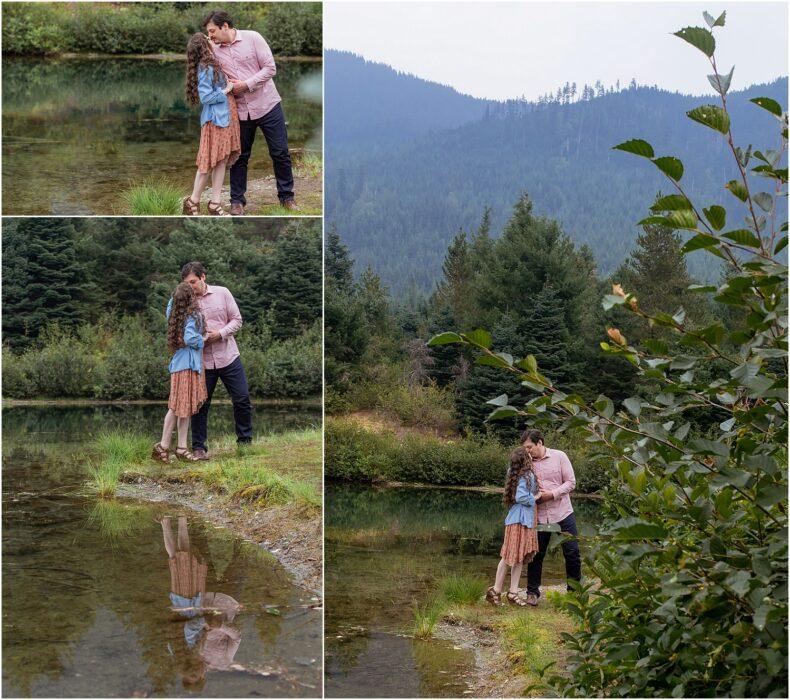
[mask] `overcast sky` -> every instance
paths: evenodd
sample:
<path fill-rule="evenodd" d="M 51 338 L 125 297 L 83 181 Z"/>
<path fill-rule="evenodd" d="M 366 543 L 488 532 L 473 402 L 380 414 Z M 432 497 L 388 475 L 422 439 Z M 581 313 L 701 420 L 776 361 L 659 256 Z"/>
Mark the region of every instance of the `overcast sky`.
<path fill-rule="evenodd" d="M 600 79 L 607 85 L 631 81 L 694 94 L 712 93 L 706 77 L 710 67 L 704 54 L 670 33 L 686 26 L 705 26 L 702 13 L 705 9 L 717 16 L 721 10 L 727 9 L 726 27 L 716 29 L 718 71 L 727 73 L 734 63 L 733 90 L 788 74 L 787 36 L 788 6 L 786 2 L 691 3 L 687 2 L 604 3 L 570 2 L 339 2 L 325 0 L 324 45 L 328 48 L 350 51 L 420 77 L 448 85 L 473 96 L 500 99 L 522 96 L 533 99 L 567 81 L 580 85 Z"/>

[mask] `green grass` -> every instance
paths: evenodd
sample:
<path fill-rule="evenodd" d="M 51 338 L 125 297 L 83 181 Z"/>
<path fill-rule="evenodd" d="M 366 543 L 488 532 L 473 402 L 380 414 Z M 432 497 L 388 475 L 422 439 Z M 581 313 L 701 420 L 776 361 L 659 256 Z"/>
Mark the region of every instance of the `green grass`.
<path fill-rule="evenodd" d="M 110 498 L 114 496 L 121 476 L 125 470 L 145 459 L 150 453 L 152 442 L 148 437 L 128 431 L 108 432 L 100 434 L 91 445 L 87 470 L 89 478 L 88 485 L 102 498 Z"/>
<path fill-rule="evenodd" d="M 268 205 L 262 206 L 260 210 L 256 215 L 292 217 L 303 216 L 320 216 L 324 213 L 321 207 L 312 207 L 299 203 L 300 208 L 297 212 L 278 205 Z"/>
<path fill-rule="evenodd" d="M 416 638 L 425 639 L 431 637 L 435 626 L 441 618 L 445 611 L 447 606 L 446 601 L 440 597 L 434 597 L 421 607 L 415 603 L 413 627 L 413 634 Z"/>
<path fill-rule="evenodd" d="M 138 216 L 163 215 L 178 215 L 182 213 L 182 200 L 186 193 L 182 189 L 163 179 L 149 180 L 131 187 L 122 194 L 128 213 Z"/>
<path fill-rule="evenodd" d="M 149 524 L 147 509 L 133 506 L 113 500 L 101 499 L 95 503 L 87 521 L 93 525 L 97 525 L 102 537 L 114 547 L 119 545 L 133 534 Z"/>
<path fill-rule="evenodd" d="M 296 160 L 294 169 L 297 176 L 315 178 L 321 176 L 323 169 L 323 160 L 321 152 L 309 151 Z"/>
<path fill-rule="evenodd" d="M 439 584 L 439 589 L 443 597 L 449 604 L 460 605 L 473 605 L 479 602 L 483 596 L 487 587 L 487 582 L 473 576 L 452 575 L 442 579 Z"/>
<path fill-rule="evenodd" d="M 227 436 L 218 440 L 213 453 L 217 457 L 207 462 L 191 463 L 175 462 L 168 466 L 151 459 L 150 453 L 153 442 L 150 437 L 132 432 L 115 432 L 101 434 L 92 444 L 88 461 L 89 486 L 102 498 L 110 498 L 115 494 L 119 480 L 125 471 L 138 471 L 148 476 L 196 480 L 226 495 L 229 499 L 248 501 L 264 507 L 276 505 L 294 505 L 304 514 L 312 515 L 319 511 L 322 503 L 321 488 L 321 431 L 318 427 L 259 437 L 249 445 L 238 446 L 234 436 Z"/>

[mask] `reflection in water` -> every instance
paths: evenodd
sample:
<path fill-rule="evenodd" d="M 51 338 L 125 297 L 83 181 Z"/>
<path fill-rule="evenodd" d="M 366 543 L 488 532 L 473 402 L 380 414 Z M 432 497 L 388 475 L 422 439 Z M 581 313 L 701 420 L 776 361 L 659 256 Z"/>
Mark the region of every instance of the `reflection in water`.
<path fill-rule="evenodd" d="M 3 432 L 3 696 L 86 697 L 206 696 L 210 697 L 287 696 L 317 697 L 320 693 L 321 620 L 309 594 L 294 586 L 289 575 L 269 553 L 191 515 L 186 550 L 206 567 L 193 581 L 205 593 L 196 620 L 204 619 L 191 648 L 183 626 L 191 620 L 173 607 L 169 592 L 190 594 L 193 590 L 174 585 L 169 566 L 164 566 L 162 518 L 187 516 L 185 509 L 122 500 L 101 502 L 83 495 L 81 462 L 73 457 L 91 438 L 92 430 L 72 433 L 73 426 L 94 426 L 89 409 L 38 409 L 15 408 L 4 411 Z M 162 412 L 159 406 L 133 407 L 135 416 L 155 426 Z M 260 409 L 256 419 L 268 420 Z M 310 424 L 309 413 L 299 419 Z M 271 608 L 285 614 L 272 616 Z"/>
<path fill-rule="evenodd" d="M 124 213 L 118 193 L 143 180 L 163 176 L 189 190 L 193 181 L 200 131 L 200 112 L 189 108 L 184 97 L 184 62 L 180 60 L 101 58 L 24 58 L 2 57 L 3 123 L 3 214 L 105 214 Z M 288 135 L 292 149 L 320 150 L 322 107 L 311 87 L 322 74 L 321 62 L 279 61 L 276 81 L 288 121 Z M 250 179 L 272 175 L 271 160 L 262 152 L 250 160 Z"/>
<path fill-rule="evenodd" d="M 326 688 L 327 697 L 459 697 L 468 688 L 462 679 L 474 662 L 472 651 L 456 649 L 441 640 L 416 640 L 409 637 L 415 603 L 425 603 L 439 579 L 449 574 L 468 575 L 488 581 L 496 570 L 502 538 L 504 515 L 499 494 L 447 489 L 415 488 L 378 489 L 331 482 L 326 485 L 326 616 L 325 620 Z M 544 584 L 564 583 L 564 563 L 560 549 L 548 553 L 544 562 Z M 589 533 L 596 506 L 576 498 L 574 505 L 581 534 Z"/>

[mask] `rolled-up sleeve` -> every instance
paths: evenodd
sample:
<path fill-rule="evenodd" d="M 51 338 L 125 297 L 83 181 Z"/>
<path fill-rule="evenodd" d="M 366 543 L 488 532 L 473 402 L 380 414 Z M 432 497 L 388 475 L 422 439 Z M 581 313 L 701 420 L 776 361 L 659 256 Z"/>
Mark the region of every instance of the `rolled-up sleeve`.
<path fill-rule="evenodd" d="M 228 322 L 218 331 L 224 341 L 229 335 L 234 335 L 242 328 L 242 316 L 233 296 L 228 290 L 225 296 L 225 303 Z"/>
<path fill-rule="evenodd" d="M 574 471 L 570 461 L 567 456 L 563 453 L 560 459 L 561 475 L 562 484 L 552 492 L 553 498 L 556 500 L 565 495 L 570 493 L 575 489 L 576 481 Z"/>
<path fill-rule="evenodd" d="M 253 36 L 253 44 L 260 70 L 255 73 L 244 81 L 251 92 L 256 90 L 261 87 L 264 83 L 276 75 L 276 67 L 273 55 L 267 43 L 261 35 L 256 32 L 252 32 Z"/>

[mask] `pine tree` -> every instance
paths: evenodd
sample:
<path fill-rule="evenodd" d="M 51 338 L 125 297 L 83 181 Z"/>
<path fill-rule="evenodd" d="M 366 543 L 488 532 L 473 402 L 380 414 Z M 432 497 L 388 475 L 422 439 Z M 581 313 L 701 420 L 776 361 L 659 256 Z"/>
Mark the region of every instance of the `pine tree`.
<path fill-rule="evenodd" d="M 518 325 L 523 338 L 524 354 L 533 354 L 537 360 L 540 372 L 562 387 L 567 387 L 578 379 L 575 368 L 571 366 L 569 354 L 570 336 L 565 321 L 565 315 L 562 301 L 551 286 L 545 286 L 534 298 L 533 302 Z"/>
<path fill-rule="evenodd" d="M 86 277 L 86 265 L 78 257 L 75 245 L 74 228 L 68 219 L 32 218 L 19 221 L 13 226 L 4 226 L 2 267 L 3 273 L 3 341 L 14 347 L 24 347 L 37 337 L 46 325 L 55 323 L 64 328 L 74 328 L 88 317 L 93 306 L 92 293 L 96 290 Z"/>
<path fill-rule="evenodd" d="M 353 262 L 350 258 L 348 249 L 342 242 L 334 225 L 327 238 L 324 256 L 325 273 L 327 283 L 333 285 L 338 290 L 344 293 L 350 292 L 353 282 Z"/>

